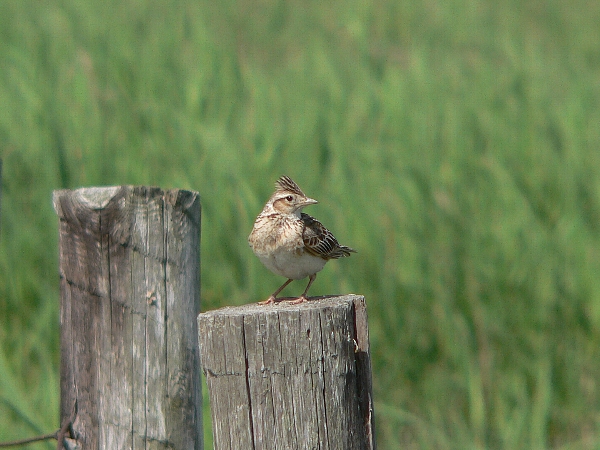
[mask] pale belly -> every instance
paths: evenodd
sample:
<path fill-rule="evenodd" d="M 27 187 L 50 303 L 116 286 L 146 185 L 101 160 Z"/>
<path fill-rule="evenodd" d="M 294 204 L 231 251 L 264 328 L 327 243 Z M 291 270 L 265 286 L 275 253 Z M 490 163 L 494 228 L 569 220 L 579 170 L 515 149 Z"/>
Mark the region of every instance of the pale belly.
<path fill-rule="evenodd" d="M 257 255 L 262 263 L 275 274 L 291 279 L 297 280 L 305 278 L 318 272 L 323 268 L 327 261 L 325 259 L 311 255 L 303 251 L 294 252 L 287 249 L 276 251 L 269 255 Z"/>

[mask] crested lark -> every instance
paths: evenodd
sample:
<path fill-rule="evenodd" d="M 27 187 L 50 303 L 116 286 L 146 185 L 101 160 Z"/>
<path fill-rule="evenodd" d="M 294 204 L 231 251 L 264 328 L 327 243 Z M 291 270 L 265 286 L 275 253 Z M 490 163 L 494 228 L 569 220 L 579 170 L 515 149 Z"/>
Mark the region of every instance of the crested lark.
<path fill-rule="evenodd" d="M 276 190 L 270 198 L 257 218 L 248 240 L 253 251 L 263 264 L 275 274 L 288 278 L 286 282 L 271 295 L 267 300 L 259 303 L 266 304 L 278 302 L 277 295 L 292 281 L 309 277 L 308 285 L 302 295 L 291 303 L 299 303 L 309 300 L 306 295 L 318 272 L 322 269 L 328 260 L 350 256 L 354 249 L 339 244 L 333 234 L 314 218 L 302 212 L 303 207 L 319 202 L 306 196 L 295 182 L 287 176 L 282 176 L 276 183 Z"/>

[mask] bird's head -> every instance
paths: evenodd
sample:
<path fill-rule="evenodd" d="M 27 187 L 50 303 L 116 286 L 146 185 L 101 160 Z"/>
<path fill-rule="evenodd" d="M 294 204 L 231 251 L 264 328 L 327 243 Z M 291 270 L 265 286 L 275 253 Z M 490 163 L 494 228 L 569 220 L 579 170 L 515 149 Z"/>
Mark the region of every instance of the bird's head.
<path fill-rule="evenodd" d="M 270 200 L 274 210 L 280 213 L 290 215 L 294 215 L 299 218 L 302 210 L 306 206 L 319 203 L 318 201 L 306 196 L 295 182 L 290 178 L 286 176 L 282 176 L 276 183 L 276 190 Z"/>

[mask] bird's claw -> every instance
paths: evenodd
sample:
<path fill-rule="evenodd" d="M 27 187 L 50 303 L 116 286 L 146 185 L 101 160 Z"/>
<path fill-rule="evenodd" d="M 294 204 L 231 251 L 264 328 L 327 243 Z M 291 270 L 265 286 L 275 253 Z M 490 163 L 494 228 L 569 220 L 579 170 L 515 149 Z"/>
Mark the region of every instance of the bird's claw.
<path fill-rule="evenodd" d="M 278 300 L 272 295 L 266 300 L 258 302 L 259 305 L 266 305 L 278 302 Z"/>
<path fill-rule="evenodd" d="M 295 299 L 290 301 L 289 303 L 292 304 L 298 304 L 309 301 L 308 297 L 307 297 L 303 295 Z"/>

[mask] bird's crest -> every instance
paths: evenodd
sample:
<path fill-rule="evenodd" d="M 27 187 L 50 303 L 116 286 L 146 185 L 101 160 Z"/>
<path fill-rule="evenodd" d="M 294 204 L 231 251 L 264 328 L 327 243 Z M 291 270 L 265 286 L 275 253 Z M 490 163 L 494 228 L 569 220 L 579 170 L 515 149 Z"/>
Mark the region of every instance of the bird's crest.
<path fill-rule="evenodd" d="M 288 191 L 304 197 L 306 197 L 298 185 L 289 177 L 284 175 L 279 178 L 275 184 L 277 191 Z"/>

